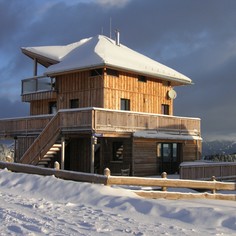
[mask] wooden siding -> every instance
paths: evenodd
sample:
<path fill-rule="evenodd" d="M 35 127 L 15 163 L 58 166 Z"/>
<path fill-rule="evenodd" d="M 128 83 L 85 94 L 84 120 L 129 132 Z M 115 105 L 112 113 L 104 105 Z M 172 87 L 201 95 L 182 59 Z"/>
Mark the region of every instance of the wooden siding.
<path fill-rule="evenodd" d="M 91 151 L 90 138 L 86 137 L 82 137 L 84 138 L 75 138 L 71 139 L 68 141 L 68 145 L 66 147 L 66 159 L 65 161 L 66 165 L 66 169 L 69 169 L 74 171 L 89 172 L 90 172 L 90 166 L 91 160 L 90 155 Z"/>
<path fill-rule="evenodd" d="M 153 140 L 143 139 L 134 139 L 133 142 L 133 175 L 138 176 L 157 175 L 159 172 L 160 163 L 160 159 L 157 158 L 157 141 Z"/>
<path fill-rule="evenodd" d="M 57 101 L 58 105 L 58 109 L 63 109 L 70 108 L 69 105 L 71 99 L 79 99 L 79 108 L 86 107 L 103 107 L 103 76 L 90 76 L 90 71 L 85 71 L 83 72 L 74 73 L 58 76 L 56 79 L 56 88 L 58 91 L 58 99 Z"/>
<path fill-rule="evenodd" d="M 191 140 L 193 141 L 185 141 L 183 145 L 183 157 L 184 157 L 183 161 L 190 161 L 199 160 L 201 156 L 201 144 L 202 146 L 201 142 L 200 142 L 196 140 Z"/>
<path fill-rule="evenodd" d="M 56 100 L 54 99 L 45 99 L 43 100 L 31 101 L 30 110 L 30 115 L 35 116 L 33 115 L 38 115 L 49 114 L 49 103 L 52 102 L 56 102 Z"/>
<path fill-rule="evenodd" d="M 147 81 L 145 82 L 138 81 L 138 75 L 124 72 L 120 72 L 118 77 L 105 74 L 104 79 L 104 108 L 111 109 L 120 110 L 120 98 L 130 99 L 130 111 L 145 112 L 152 113 L 161 114 L 161 105 L 164 104 L 169 105 L 170 111 L 170 115 L 174 114 L 173 113 L 173 101 L 167 97 L 167 92 L 172 88 L 168 84 L 164 83 L 160 80 L 155 80 L 151 78 L 147 78 Z"/>

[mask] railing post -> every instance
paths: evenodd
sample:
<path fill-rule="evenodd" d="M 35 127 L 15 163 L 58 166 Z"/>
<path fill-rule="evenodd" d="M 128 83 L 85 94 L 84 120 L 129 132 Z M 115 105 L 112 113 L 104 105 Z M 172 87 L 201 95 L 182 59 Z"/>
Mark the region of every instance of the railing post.
<path fill-rule="evenodd" d="M 165 172 L 164 171 L 161 175 L 161 176 L 163 179 L 167 179 L 167 173 Z M 164 187 L 163 185 L 162 190 L 163 191 L 167 191 L 167 187 Z"/>
<path fill-rule="evenodd" d="M 104 170 L 104 174 L 107 178 L 105 185 L 107 186 L 111 185 L 109 183 L 109 178 L 111 174 L 111 172 L 109 168 L 105 168 Z"/>
<path fill-rule="evenodd" d="M 212 176 L 211 180 L 214 182 L 216 182 L 216 180 L 215 176 Z M 216 193 L 216 189 L 214 189 L 216 188 L 212 189 L 212 194 L 215 194 Z"/>

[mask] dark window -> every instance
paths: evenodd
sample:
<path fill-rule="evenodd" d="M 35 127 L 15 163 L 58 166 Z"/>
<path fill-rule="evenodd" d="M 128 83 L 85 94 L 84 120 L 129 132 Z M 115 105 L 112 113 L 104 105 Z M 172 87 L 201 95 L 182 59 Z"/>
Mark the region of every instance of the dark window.
<path fill-rule="evenodd" d="M 107 75 L 118 77 L 119 76 L 119 72 L 116 70 L 107 68 L 106 71 Z"/>
<path fill-rule="evenodd" d="M 113 148 L 112 146 L 113 150 L 113 157 L 112 161 L 123 161 L 123 142 L 113 142 Z"/>
<path fill-rule="evenodd" d="M 130 100 L 128 99 L 121 99 L 121 105 L 120 109 L 123 110 L 130 110 Z"/>
<path fill-rule="evenodd" d="M 55 102 L 49 102 L 49 114 L 56 114 L 57 110 L 57 103 Z"/>
<path fill-rule="evenodd" d="M 95 69 L 90 71 L 90 76 L 99 76 L 103 75 L 103 69 L 101 68 L 97 69 Z"/>
<path fill-rule="evenodd" d="M 169 86 L 167 87 L 171 86 L 171 82 L 169 81 L 162 81 L 162 84 L 165 86 Z"/>
<path fill-rule="evenodd" d="M 163 104 L 162 103 L 161 110 L 162 114 L 167 115 L 169 115 L 169 105 Z"/>
<path fill-rule="evenodd" d="M 174 174 L 179 172 L 180 156 L 181 144 L 175 143 L 157 143 L 157 155 L 158 161 L 160 165 L 160 169 L 159 170 L 161 174 L 164 171 L 168 173 Z"/>
<path fill-rule="evenodd" d="M 78 108 L 79 106 L 79 99 L 71 99 L 70 102 L 70 108 Z"/>
<path fill-rule="evenodd" d="M 139 75 L 138 77 L 138 81 L 141 82 L 147 82 L 147 80 L 146 76 Z"/>

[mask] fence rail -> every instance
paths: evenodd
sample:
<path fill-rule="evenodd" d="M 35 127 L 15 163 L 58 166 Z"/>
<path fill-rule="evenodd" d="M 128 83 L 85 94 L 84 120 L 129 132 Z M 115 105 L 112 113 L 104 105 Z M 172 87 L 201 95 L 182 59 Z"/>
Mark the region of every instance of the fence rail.
<path fill-rule="evenodd" d="M 162 173 L 162 178 L 142 178 L 138 177 L 110 176 L 110 170 L 106 168 L 103 175 L 70 171 L 45 168 L 38 167 L 30 165 L 25 165 L 14 163 L 0 162 L 0 168 L 2 169 L 6 168 L 12 171 L 17 172 L 21 172 L 30 174 L 47 175 L 53 175 L 56 177 L 68 180 L 72 180 L 76 181 L 103 184 L 108 186 L 113 185 L 140 186 L 159 187 L 161 191 L 143 191 L 133 190 L 137 195 L 148 198 L 155 198 L 178 199 L 190 199 L 203 198 L 225 200 L 231 200 L 236 201 L 236 194 L 229 194 L 215 193 L 220 190 L 227 191 L 236 191 L 236 183 L 219 182 L 214 179 L 211 181 L 180 180 L 178 179 L 167 179 L 166 173 Z M 212 192 L 197 193 L 181 192 L 168 192 L 168 188 L 176 188 L 199 189 L 204 189 Z"/>

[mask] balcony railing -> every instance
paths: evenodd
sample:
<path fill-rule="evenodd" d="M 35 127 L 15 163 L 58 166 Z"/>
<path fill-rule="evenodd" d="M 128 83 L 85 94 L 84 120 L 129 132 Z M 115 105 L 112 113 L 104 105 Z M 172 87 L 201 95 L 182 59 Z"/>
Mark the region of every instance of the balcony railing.
<path fill-rule="evenodd" d="M 35 77 L 30 78 L 23 80 L 22 81 L 22 92 L 21 90 L 22 95 L 38 92 L 46 91 L 50 91 L 54 90 L 55 82 L 55 78 L 51 78 L 44 76 L 37 76 Z"/>

